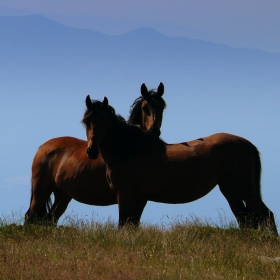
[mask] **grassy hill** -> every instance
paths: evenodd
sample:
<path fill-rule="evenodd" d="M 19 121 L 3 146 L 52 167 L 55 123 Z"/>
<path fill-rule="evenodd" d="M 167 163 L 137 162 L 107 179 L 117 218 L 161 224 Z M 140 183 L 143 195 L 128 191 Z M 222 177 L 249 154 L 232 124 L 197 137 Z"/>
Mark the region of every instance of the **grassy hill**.
<path fill-rule="evenodd" d="M 0 226 L 0 279 L 129 279 L 259 279 L 279 279 L 280 263 L 275 259 L 269 259 L 280 256 L 279 238 L 256 231 L 242 231 L 233 227 L 221 229 L 198 221 L 184 224 L 174 224 L 169 229 L 149 226 L 144 226 L 138 229 L 126 228 L 118 230 L 114 224 L 97 224 L 93 222 L 85 223 L 81 222 L 65 227 L 25 226 L 21 226 L 14 224 Z"/>

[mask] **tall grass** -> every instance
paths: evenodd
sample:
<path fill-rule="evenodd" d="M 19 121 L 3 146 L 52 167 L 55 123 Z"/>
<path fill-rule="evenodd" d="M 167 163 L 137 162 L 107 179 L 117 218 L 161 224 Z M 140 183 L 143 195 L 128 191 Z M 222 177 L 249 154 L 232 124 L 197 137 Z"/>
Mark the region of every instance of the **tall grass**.
<path fill-rule="evenodd" d="M 125 279 L 279 279 L 280 271 L 280 263 L 263 261 L 262 256 L 273 258 L 280 256 L 279 238 L 266 233 L 251 230 L 241 231 L 233 225 L 220 227 L 195 219 L 185 222 L 173 222 L 169 227 L 144 225 L 136 229 L 128 227 L 119 230 L 113 222 L 100 223 L 70 219 L 67 226 L 23 226 L 18 223 L 8 223 L 3 218 L 0 227 L 0 279 Z"/>

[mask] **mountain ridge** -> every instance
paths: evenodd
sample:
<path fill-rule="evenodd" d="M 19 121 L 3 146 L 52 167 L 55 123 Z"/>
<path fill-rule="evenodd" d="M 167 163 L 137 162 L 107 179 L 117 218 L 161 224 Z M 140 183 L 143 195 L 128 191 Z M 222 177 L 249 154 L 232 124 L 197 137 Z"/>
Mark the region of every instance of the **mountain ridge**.
<path fill-rule="evenodd" d="M 169 36 L 162 33 L 153 28 L 145 27 L 137 28 L 130 31 L 125 32 L 119 35 L 108 35 L 104 33 L 97 31 L 93 29 L 86 28 L 70 27 L 44 16 L 35 14 L 34 15 L 14 16 L 0 16 L 0 33 L 2 29 L 2 36 L 3 35 L 12 35 L 14 31 L 25 30 L 25 32 L 29 29 L 30 31 L 29 36 L 36 35 L 38 31 L 44 29 L 49 30 L 49 33 L 54 31 L 64 33 L 71 34 L 75 34 L 80 33 L 91 37 L 96 36 L 100 39 L 106 39 L 127 38 L 125 37 L 132 38 L 143 37 L 148 38 L 153 37 L 157 39 L 162 39 L 175 40 L 187 42 L 191 42 L 211 46 L 217 46 L 234 49 L 235 50 L 246 50 L 258 52 L 270 53 L 278 55 L 278 53 L 270 52 L 256 48 L 249 48 L 233 47 L 229 45 L 221 43 L 214 43 L 209 41 L 178 36 Z M 7 30 L 6 34 L 3 34 L 3 30 Z"/>
<path fill-rule="evenodd" d="M 220 83 L 224 81 L 232 82 L 239 79 L 244 84 L 251 80 L 258 84 L 258 80 L 265 79 L 270 84 L 274 85 L 276 77 L 280 67 L 280 55 L 260 50 L 240 48 L 234 48 L 227 45 L 182 37 L 170 37 L 160 33 L 151 28 L 140 28 L 117 36 L 104 34 L 90 29 L 83 29 L 66 26 L 42 16 L 34 15 L 21 17 L 0 17 L 0 36 L 1 40 L 0 49 L 2 60 L 2 69 L 3 77 L 16 74 L 21 69 L 27 73 L 50 77 L 63 77 L 63 73 L 87 78 L 92 72 L 100 82 L 104 76 L 116 78 L 120 73 L 132 82 L 138 80 L 137 75 L 141 74 L 151 80 L 155 79 L 164 82 L 163 77 L 167 80 L 176 73 L 176 79 L 184 83 L 187 77 L 191 77 L 193 83 L 199 84 L 201 79 L 208 81 Z M 17 78 L 23 80 L 22 75 Z M 4 69 L 11 69 L 10 72 Z"/>

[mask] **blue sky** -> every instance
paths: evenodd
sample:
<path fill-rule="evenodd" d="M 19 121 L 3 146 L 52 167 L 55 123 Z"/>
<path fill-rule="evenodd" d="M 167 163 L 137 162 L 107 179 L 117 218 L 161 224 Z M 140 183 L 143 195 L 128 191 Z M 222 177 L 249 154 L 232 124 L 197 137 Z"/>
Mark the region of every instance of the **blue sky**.
<path fill-rule="evenodd" d="M 53 130 L 46 119 L 55 119 L 57 111 L 61 110 L 59 94 L 67 83 L 67 78 L 61 84 L 53 78 L 54 84 L 43 84 L 44 78 L 42 73 L 37 73 L 28 88 L 22 88 L 13 81 L 1 81 L 0 97 L 1 95 L 2 128 L 10 135 L 19 137 L 27 143 L 32 143 L 32 148 L 25 151 L 22 145 L 4 135 L 0 140 L 4 148 L 1 154 L 1 193 L 0 216 L 10 216 L 12 212 L 24 214 L 28 207 L 30 191 L 30 168 L 32 159 L 39 145 L 53 137 L 67 135 L 85 139 L 84 128 L 79 124 L 84 108 L 84 98 L 89 92 L 92 97 L 101 99 L 106 94 L 117 112 L 127 117 L 130 105 L 135 98 L 139 96 L 139 88 L 142 82 L 146 82 L 149 87 L 156 87 L 162 80 L 166 89 L 164 96 L 168 106 L 164 116 L 162 138 L 168 142 L 181 142 L 220 131 L 225 131 L 237 134 L 250 140 L 261 150 L 263 166 L 263 181 L 265 201 L 272 210 L 280 214 L 277 196 L 279 183 L 278 172 L 280 167 L 275 156 L 280 150 L 273 140 L 279 137 L 277 129 L 279 125 L 279 98 L 275 97 L 279 88 L 279 84 L 270 83 L 269 76 L 277 73 L 268 73 L 262 80 L 250 82 L 258 84 L 260 90 L 251 103 L 246 93 L 255 94 L 250 92 L 250 83 L 235 81 L 233 76 L 232 81 L 209 81 L 208 72 L 196 73 L 201 79 L 200 83 L 192 83 L 192 72 L 188 72 L 189 76 L 184 77 L 174 69 L 170 69 L 171 75 L 163 74 L 162 69 L 157 69 L 155 77 L 146 77 L 139 69 L 140 77 L 134 84 L 127 80 L 127 91 L 134 92 L 124 103 L 115 93 L 110 93 L 110 83 L 106 79 L 97 81 L 94 89 L 90 89 L 90 77 L 84 77 L 85 84 L 76 85 L 74 80 L 70 81 L 73 88 L 81 89 L 81 96 L 75 97 L 73 106 L 68 99 L 65 104 L 72 106 L 71 117 L 74 121 L 69 124 L 65 113 L 61 113 L 59 125 Z M 115 35 L 140 27 L 151 27 L 169 36 L 182 36 L 225 44 L 235 47 L 259 48 L 269 52 L 280 52 L 280 2 L 276 1 L 122 1 L 37 1 L 6 1 L 0 0 L 0 16 L 38 14 L 43 15 L 65 24 L 82 28 L 88 28 Z M 203 199 L 187 205 L 148 204 L 143 215 L 143 221 L 155 223 L 167 222 L 173 218 L 197 216 L 217 221 L 221 215 L 230 220 L 232 215 L 225 200 L 217 188 Z M 94 216 L 105 221 L 109 216 L 116 220 L 117 214 L 117 206 L 96 208 L 71 201 L 67 214 L 84 218 Z M 231 95 L 225 96 L 223 102 L 211 104 L 211 95 L 220 90 L 219 86 L 215 86 L 216 82 L 226 88 Z M 33 112 L 38 119 L 42 118 L 44 129 L 39 129 L 26 125 L 33 120 L 24 114 L 28 111 Z M 27 101 L 13 100 L 12 91 L 22 94 L 24 100 L 30 91 L 33 98 Z M 20 149 L 20 157 L 9 157 L 9 149 L 15 150 Z M 184 91 L 189 85 L 192 91 L 184 95 L 175 94 Z M 54 100 L 51 108 L 47 111 L 44 105 L 51 104 L 50 99 Z M 34 108 L 35 102 L 40 102 L 43 108 Z M 25 129 L 30 138 L 25 138 L 21 134 Z M 119 93 L 123 86 L 120 82 L 117 86 Z M 20 117 L 15 118 L 14 112 L 21 112 Z M 242 113 L 247 110 L 246 119 Z M 177 121 L 179 113 L 182 122 Z M 10 88 L 12 94 L 6 94 Z M 100 92 L 98 96 L 94 96 L 95 92 Z M 195 113 L 203 109 L 200 114 Z M 265 135 L 267 129 L 269 137 Z M 270 149 L 274 145 L 276 149 Z M 238 93 L 235 98 L 234 92 Z M 277 191 L 272 193 L 271 189 Z"/>

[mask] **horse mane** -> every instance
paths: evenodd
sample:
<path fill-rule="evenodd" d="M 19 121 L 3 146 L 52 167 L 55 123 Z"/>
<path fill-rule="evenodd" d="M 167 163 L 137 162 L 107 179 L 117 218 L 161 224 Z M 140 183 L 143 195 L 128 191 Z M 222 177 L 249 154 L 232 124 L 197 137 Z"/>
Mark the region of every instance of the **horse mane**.
<path fill-rule="evenodd" d="M 115 109 L 108 104 L 108 109 L 110 113 L 112 120 L 115 124 L 115 135 L 117 135 L 116 142 L 122 151 L 125 151 L 132 154 L 136 152 L 151 151 L 165 151 L 165 142 L 158 137 L 150 133 L 144 131 L 139 127 L 133 124 L 128 123 L 122 116 L 115 113 Z M 90 122 L 91 117 L 98 113 L 101 108 L 102 102 L 96 100 L 92 100 L 92 104 L 90 108 L 87 108 L 82 119 L 81 123 L 85 126 Z"/>
<path fill-rule="evenodd" d="M 115 135 L 118 137 L 113 141 L 118 144 L 119 148 L 121 148 L 122 152 L 126 151 L 127 153 L 131 154 L 139 152 L 143 152 L 147 151 L 151 152 L 165 152 L 166 144 L 162 139 L 155 135 L 143 130 L 138 126 L 123 121 L 119 119 L 119 115 L 115 115 L 114 120 L 116 125 L 115 128 Z"/>
<path fill-rule="evenodd" d="M 127 122 L 130 124 L 140 124 L 141 122 L 141 107 L 143 100 L 144 102 L 144 98 L 142 95 L 135 100 L 131 106 L 130 112 L 130 115 Z M 146 99 L 154 108 L 161 108 L 162 110 L 166 108 L 166 103 L 162 97 L 159 97 L 156 95 L 157 93 L 155 89 L 151 89 L 153 90 L 148 91 L 149 95 Z"/>
<path fill-rule="evenodd" d="M 85 127 L 88 122 L 89 122 L 90 118 L 94 115 L 97 110 L 101 109 L 101 106 L 102 102 L 97 100 L 92 100 L 92 103 L 91 108 L 87 108 L 84 114 L 84 116 L 81 122 Z M 126 123 L 126 121 L 121 115 L 117 115 L 115 112 L 115 110 L 112 106 L 108 105 L 108 110 L 110 111 L 111 115 L 115 117 L 115 118 L 121 122 Z"/>

